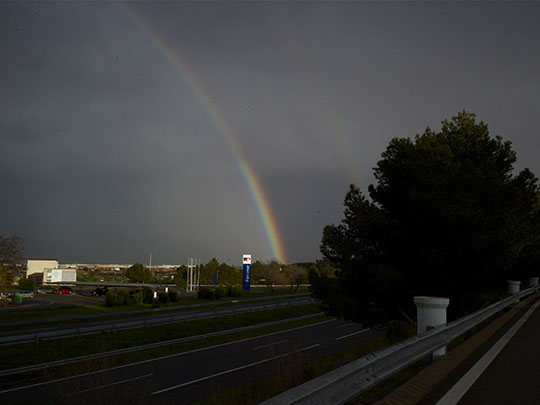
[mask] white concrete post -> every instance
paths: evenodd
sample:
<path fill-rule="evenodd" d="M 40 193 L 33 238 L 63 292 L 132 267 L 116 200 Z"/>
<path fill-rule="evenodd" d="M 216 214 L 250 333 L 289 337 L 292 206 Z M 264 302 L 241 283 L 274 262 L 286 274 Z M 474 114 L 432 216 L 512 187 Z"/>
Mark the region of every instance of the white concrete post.
<path fill-rule="evenodd" d="M 165 287 L 165 293 L 168 293 L 168 287 Z"/>
<path fill-rule="evenodd" d="M 443 325 L 447 323 L 447 318 L 446 309 L 449 304 L 449 298 L 439 297 L 434 297 L 418 296 L 414 298 L 414 302 L 417 308 L 417 334 L 420 334 L 438 326 Z M 446 354 L 446 347 L 443 347 L 433 352 L 433 355 L 438 356 Z"/>
<path fill-rule="evenodd" d="M 154 293 L 153 298 L 157 298 L 157 294 L 158 295 L 156 290 L 155 292 L 154 290 Z"/>
<path fill-rule="evenodd" d="M 538 286 L 539 278 L 537 277 L 533 277 L 529 278 L 529 285 L 530 287 L 534 287 Z"/>
<path fill-rule="evenodd" d="M 515 281 L 509 280 L 507 281 L 508 285 L 508 293 L 511 294 L 518 294 L 520 291 L 520 281 Z"/>

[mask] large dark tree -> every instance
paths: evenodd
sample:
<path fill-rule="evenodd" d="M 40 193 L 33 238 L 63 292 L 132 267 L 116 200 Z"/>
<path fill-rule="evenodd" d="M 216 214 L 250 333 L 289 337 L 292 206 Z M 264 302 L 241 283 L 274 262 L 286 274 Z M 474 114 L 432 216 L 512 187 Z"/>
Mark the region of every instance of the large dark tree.
<path fill-rule="evenodd" d="M 464 111 L 450 120 L 443 121 L 441 131 L 435 132 L 429 129 L 414 138 L 396 138 L 391 141 L 375 169 L 376 184 L 369 187 L 369 200 L 355 186 L 351 187 L 345 199 L 345 212 L 342 224 L 324 227 L 321 249 L 324 258 L 341 271 L 336 272 L 342 305 L 329 304 L 332 311 L 354 319 L 374 322 L 413 312 L 412 296 L 417 295 L 447 296 L 451 299 L 450 314 L 457 316 L 474 309 L 480 304 L 477 298 L 504 286 L 506 280 L 532 276 L 532 263 L 540 257 L 539 190 L 535 176 L 527 168 L 514 176 L 513 167 L 516 157 L 509 142 L 489 135 L 487 124 L 476 121 L 475 115 Z"/>

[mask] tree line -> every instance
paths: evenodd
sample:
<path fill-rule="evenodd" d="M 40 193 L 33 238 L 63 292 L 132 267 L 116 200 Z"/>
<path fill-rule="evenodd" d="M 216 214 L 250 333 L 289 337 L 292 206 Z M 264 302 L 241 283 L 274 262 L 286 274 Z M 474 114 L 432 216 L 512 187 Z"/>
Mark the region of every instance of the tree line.
<path fill-rule="evenodd" d="M 265 285 L 273 292 L 276 285 L 288 285 L 296 291 L 300 286 L 308 281 L 308 269 L 304 266 L 295 264 L 285 265 L 274 260 L 265 262 L 256 261 L 252 264 L 251 273 L 252 284 L 261 284 Z M 200 275 L 199 284 L 204 285 L 241 286 L 242 282 L 242 271 L 239 267 L 232 266 L 226 263 L 220 263 L 217 259 L 213 258 L 208 262 L 200 266 Z M 136 263 L 128 268 L 126 272 L 126 277 L 132 282 L 149 283 L 158 282 L 149 269 L 140 263 Z M 188 266 L 182 265 L 176 270 L 175 274 L 164 278 L 161 282 L 166 283 L 174 283 L 181 289 L 186 289 L 188 280 Z"/>
<path fill-rule="evenodd" d="M 308 271 L 306 265 L 290 264 L 286 265 L 273 260 L 264 262 L 260 261 L 255 261 L 252 266 L 252 284 L 263 284 L 273 291 L 276 285 L 288 285 L 293 289 L 297 290 L 300 285 L 308 282 Z M 25 273 L 23 240 L 19 235 L 6 236 L 0 235 L 0 285 L 11 285 L 16 277 L 23 278 Z M 221 263 L 214 258 L 207 263 L 200 266 L 200 284 L 205 285 L 242 286 L 242 269 L 225 263 Z M 141 283 L 154 283 L 159 282 L 176 284 L 181 289 L 185 289 L 187 285 L 188 269 L 185 264 L 177 268 L 175 274 L 160 279 L 147 267 L 140 263 L 135 263 L 127 269 L 125 276 L 130 282 Z M 84 281 L 94 281 L 98 279 L 96 275 L 90 276 L 83 271 L 79 278 Z"/>

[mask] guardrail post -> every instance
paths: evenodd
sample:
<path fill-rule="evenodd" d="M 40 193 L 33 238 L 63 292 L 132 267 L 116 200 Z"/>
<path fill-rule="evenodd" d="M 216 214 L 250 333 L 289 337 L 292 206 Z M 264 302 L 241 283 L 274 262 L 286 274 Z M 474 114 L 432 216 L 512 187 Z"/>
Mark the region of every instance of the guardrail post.
<path fill-rule="evenodd" d="M 516 294 L 520 292 L 520 286 L 521 282 L 519 281 L 507 280 L 508 286 L 508 293 L 511 294 Z"/>
<path fill-rule="evenodd" d="M 514 295 L 519 294 L 520 290 L 520 286 L 521 282 L 519 281 L 507 280 L 508 286 L 508 293 Z M 519 298 L 514 301 L 514 303 L 518 303 L 519 302 Z"/>
<path fill-rule="evenodd" d="M 418 296 L 414 298 L 414 302 L 417 308 L 417 334 L 421 334 L 436 327 L 447 323 L 447 316 L 446 309 L 449 304 L 449 298 L 437 297 Z M 446 355 L 446 346 L 433 352 L 433 355 L 437 356 Z"/>
<path fill-rule="evenodd" d="M 533 277 L 529 278 L 529 285 L 530 287 L 534 287 L 538 286 L 539 278 L 537 277 Z"/>

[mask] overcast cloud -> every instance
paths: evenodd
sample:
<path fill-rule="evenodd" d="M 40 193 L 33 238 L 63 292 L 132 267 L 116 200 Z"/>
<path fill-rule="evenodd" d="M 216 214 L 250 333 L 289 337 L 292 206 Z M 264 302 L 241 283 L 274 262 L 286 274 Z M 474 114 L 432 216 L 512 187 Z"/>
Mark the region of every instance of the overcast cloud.
<path fill-rule="evenodd" d="M 240 264 L 242 253 L 252 253 L 254 260 L 274 257 L 267 235 L 235 157 L 208 109 L 172 61 L 181 59 L 232 130 L 269 199 L 290 262 L 320 259 L 319 247 L 323 226 L 341 221 L 343 198 L 351 181 L 365 190 L 373 181 L 372 170 L 391 138 L 415 136 L 429 126 L 438 131 L 441 121 L 466 108 L 488 124 L 492 133 L 512 142 L 518 156 L 517 170 L 526 167 L 540 175 L 540 78 L 540 3 L 534 2 L 222 2 L 0 2 L 0 180 L 3 188 L 0 203 L 0 234 L 23 235 L 28 257 L 57 257 L 63 262 L 146 262 L 151 251 L 154 263 L 184 263 L 190 257 Z"/>

